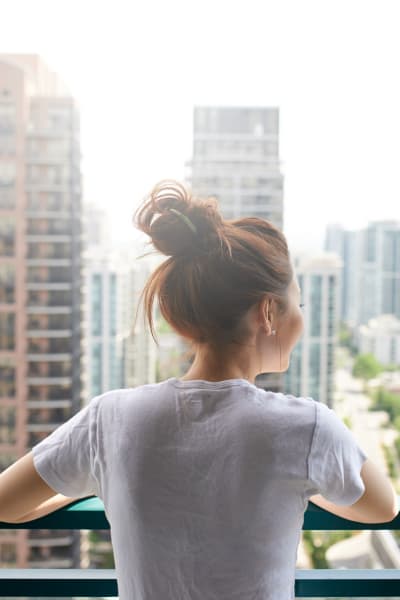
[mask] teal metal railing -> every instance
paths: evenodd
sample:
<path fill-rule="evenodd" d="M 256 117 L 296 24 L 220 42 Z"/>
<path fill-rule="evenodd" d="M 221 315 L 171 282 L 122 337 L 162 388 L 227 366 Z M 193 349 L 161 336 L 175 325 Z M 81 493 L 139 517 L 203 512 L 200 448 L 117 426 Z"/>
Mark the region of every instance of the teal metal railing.
<path fill-rule="evenodd" d="M 115 569 L 0 569 L 0 597 L 26 596 L 93 597 L 99 596 L 106 597 L 118 596 Z M 295 597 L 400 597 L 400 569 L 365 570 L 347 569 L 304 569 L 296 571 Z M 87 530 L 108 529 L 109 524 L 105 516 L 102 502 L 97 497 L 78 501 L 45 517 L 28 523 L 16 524 L 0 523 L 0 529 L 83 529 Z M 303 530 L 395 530 L 400 529 L 400 513 L 391 523 L 377 524 L 362 524 L 337 517 L 310 503 L 305 514 Z"/>

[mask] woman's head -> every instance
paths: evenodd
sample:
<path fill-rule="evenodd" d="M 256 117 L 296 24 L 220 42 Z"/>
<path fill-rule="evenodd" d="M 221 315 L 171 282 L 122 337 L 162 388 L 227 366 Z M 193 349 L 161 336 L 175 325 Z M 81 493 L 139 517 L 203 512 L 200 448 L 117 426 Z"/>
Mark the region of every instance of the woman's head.
<path fill-rule="evenodd" d="M 152 316 L 154 301 L 158 299 L 161 314 L 177 333 L 188 340 L 196 347 L 204 345 L 220 349 L 228 345 L 245 343 L 250 335 L 248 315 L 258 306 L 261 311 L 269 306 L 270 310 L 268 318 L 282 316 L 291 308 L 293 288 L 296 284 L 285 237 L 276 227 L 266 220 L 254 217 L 226 220 L 219 213 L 217 201 L 212 198 L 201 200 L 193 197 L 182 185 L 175 181 L 165 180 L 156 185 L 148 197 L 135 213 L 136 226 L 149 236 L 155 248 L 169 257 L 151 275 L 142 293 L 147 317 L 153 337 L 155 336 Z"/>

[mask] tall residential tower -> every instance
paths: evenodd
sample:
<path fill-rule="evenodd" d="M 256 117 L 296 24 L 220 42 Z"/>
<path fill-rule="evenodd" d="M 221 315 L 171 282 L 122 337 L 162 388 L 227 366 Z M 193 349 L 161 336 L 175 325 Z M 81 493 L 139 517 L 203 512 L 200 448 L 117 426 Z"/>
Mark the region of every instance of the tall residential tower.
<path fill-rule="evenodd" d="M 243 215 L 257 216 L 268 219 L 281 229 L 283 228 L 283 178 L 280 171 L 279 150 L 279 108 L 235 107 L 196 107 L 194 111 L 193 154 L 192 161 L 187 165 L 189 168 L 188 179 L 194 192 L 200 196 L 212 195 L 218 198 L 220 211 L 226 219 L 237 218 Z"/>
<path fill-rule="evenodd" d="M 0 470 L 7 467 L 81 408 L 81 196 L 79 122 L 75 101 L 66 92 L 59 80 L 36 55 L 0 55 L 0 418 Z M 68 531 L 1 531 L 0 560 L 3 565 L 37 567 L 67 567 L 79 565 L 79 533 Z"/>
<path fill-rule="evenodd" d="M 298 396 L 305 397 L 309 396 L 328 405 L 333 407 L 334 375 L 334 353 L 337 340 L 340 305 L 339 284 L 339 277 L 342 266 L 340 258 L 335 253 L 325 253 L 317 256 L 296 255 L 294 265 L 304 304 L 304 332 L 292 352 L 289 368 L 285 374 L 285 392 Z"/>
<path fill-rule="evenodd" d="M 342 258 L 344 267 L 342 281 L 342 303 L 341 318 L 351 326 L 355 327 L 383 314 L 391 314 L 400 319 L 400 221 L 371 221 L 365 229 L 350 232 L 339 225 L 330 225 L 327 229 L 325 243 L 325 250 L 337 252 Z"/>

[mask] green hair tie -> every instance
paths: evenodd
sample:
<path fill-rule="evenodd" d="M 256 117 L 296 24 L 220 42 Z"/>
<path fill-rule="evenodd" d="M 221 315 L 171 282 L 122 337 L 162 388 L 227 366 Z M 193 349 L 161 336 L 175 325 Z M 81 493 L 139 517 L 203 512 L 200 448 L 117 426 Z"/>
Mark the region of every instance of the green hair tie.
<path fill-rule="evenodd" d="M 183 220 L 193 232 L 193 233 L 197 234 L 197 228 L 187 216 L 179 211 L 173 208 L 169 208 L 170 211 L 174 213 L 182 219 L 180 220 Z"/>

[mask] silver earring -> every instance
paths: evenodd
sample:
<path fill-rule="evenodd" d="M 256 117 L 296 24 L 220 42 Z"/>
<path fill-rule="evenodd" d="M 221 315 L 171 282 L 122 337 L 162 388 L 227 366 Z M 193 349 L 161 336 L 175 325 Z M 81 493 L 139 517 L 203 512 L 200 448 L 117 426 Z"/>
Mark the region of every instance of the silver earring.
<path fill-rule="evenodd" d="M 276 331 L 274 328 L 271 333 L 273 334 L 271 335 L 276 335 Z"/>

